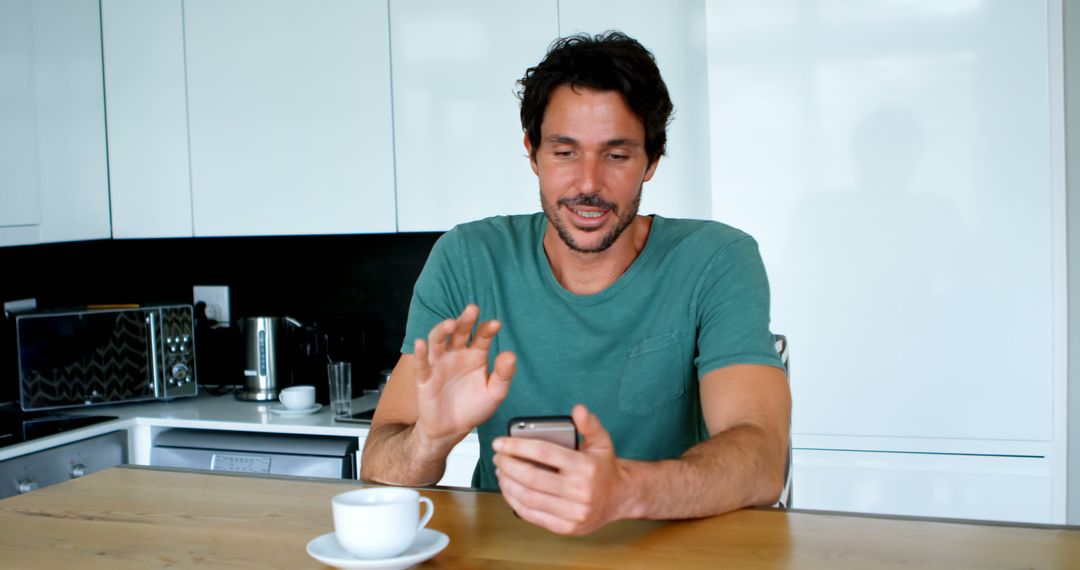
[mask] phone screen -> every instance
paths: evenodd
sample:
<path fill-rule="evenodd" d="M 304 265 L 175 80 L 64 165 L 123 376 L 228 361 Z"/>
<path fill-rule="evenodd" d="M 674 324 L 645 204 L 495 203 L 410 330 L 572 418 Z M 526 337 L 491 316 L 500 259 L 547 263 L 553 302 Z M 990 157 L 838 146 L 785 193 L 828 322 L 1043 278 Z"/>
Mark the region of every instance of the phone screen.
<path fill-rule="evenodd" d="M 357 423 L 370 424 L 374 414 L 374 409 L 365 411 L 354 413 L 349 416 L 337 417 L 333 418 L 335 422 L 350 423 Z"/>

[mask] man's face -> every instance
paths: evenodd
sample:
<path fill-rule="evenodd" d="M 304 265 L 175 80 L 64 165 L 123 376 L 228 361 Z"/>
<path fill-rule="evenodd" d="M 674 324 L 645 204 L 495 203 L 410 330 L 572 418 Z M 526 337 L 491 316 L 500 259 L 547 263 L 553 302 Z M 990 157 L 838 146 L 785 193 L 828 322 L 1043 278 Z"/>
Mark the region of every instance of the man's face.
<path fill-rule="evenodd" d="M 635 218 L 640 202 L 642 184 L 652 177 L 657 163 L 649 164 L 644 145 L 644 126 L 629 108 L 621 94 L 613 91 L 597 91 L 563 85 L 552 92 L 541 125 L 541 142 L 530 164 L 539 178 L 541 201 L 544 212 L 564 243 L 574 251 L 591 253 L 603 251 L 610 247 Z M 524 143 L 531 156 L 533 150 L 527 136 Z"/>

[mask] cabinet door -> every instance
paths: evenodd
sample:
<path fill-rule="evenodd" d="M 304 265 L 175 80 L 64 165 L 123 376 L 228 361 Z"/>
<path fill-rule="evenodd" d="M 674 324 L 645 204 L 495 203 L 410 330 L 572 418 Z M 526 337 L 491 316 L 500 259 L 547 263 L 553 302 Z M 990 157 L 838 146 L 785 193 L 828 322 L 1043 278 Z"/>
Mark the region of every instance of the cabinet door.
<path fill-rule="evenodd" d="M 37 180 L 37 142 L 35 90 L 33 68 L 33 38 L 30 0 L 0 3 L 0 52 L 5 56 L 0 59 L 0 77 L 4 77 L 4 87 L 0 91 L 0 159 L 0 228 L 32 227 L 36 239 L 36 227 L 40 222 L 40 210 Z M 10 245 L 14 237 L 2 234 L 7 239 L 0 244 Z"/>
<path fill-rule="evenodd" d="M 808 21 L 794 4 L 726 2 L 710 3 L 710 75 L 712 79 L 715 211 L 758 238 L 772 286 L 774 327 L 790 337 L 798 362 L 793 380 L 795 433 L 1049 442 L 1053 434 L 1054 366 L 1064 342 L 1055 332 L 1057 315 L 1066 314 L 1053 293 L 1064 272 L 1055 267 L 1054 251 L 1064 251 L 1053 206 L 1065 190 L 1054 183 L 1052 98 L 1047 9 L 1041 3 L 987 2 L 951 17 L 925 5 L 883 6 L 854 2 L 851 11 L 827 10 Z M 972 27 L 972 34 L 952 34 L 956 24 Z M 830 44 L 825 48 L 817 34 L 827 29 Z"/>
<path fill-rule="evenodd" d="M 677 0 L 665 3 L 663 10 L 658 10 L 656 2 L 651 0 L 561 0 L 559 4 L 559 34 L 565 36 L 581 32 L 593 35 L 610 30 L 622 31 L 640 42 L 653 53 L 675 108 L 674 118 L 668 128 L 667 153 L 660 161 L 653 179 L 644 186 L 640 213 L 656 213 L 664 216 L 694 218 L 706 217 L 711 204 L 709 182 L 708 82 L 707 78 L 705 4 L 704 0 Z"/>
<path fill-rule="evenodd" d="M 42 213 L 40 241 L 47 242 L 110 238 L 109 201 L 105 128 L 99 4 L 96 0 L 33 0 L 35 27 L 35 79 L 37 84 L 38 168 Z"/>
<path fill-rule="evenodd" d="M 113 236 L 117 238 L 181 237 L 192 235 L 191 196 L 189 171 L 182 7 L 181 0 L 102 0 L 102 24 L 108 135 L 109 169 Z"/>
<path fill-rule="evenodd" d="M 184 4 L 194 234 L 198 236 L 383 232 L 395 231 L 388 25 L 385 1 L 324 0 L 316 3 L 297 0 L 188 0 Z"/>
<path fill-rule="evenodd" d="M 460 1 L 418 0 L 393 0 L 390 7 L 398 213 L 400 231 L 446 230 L 458 223 L 499 214 L 539 212 L 538 183 L 529 166 L 523 142 L 515 83 L 529 67 L 539 62 L 557 33 L 557 8 L 555 0 Z"/>
<path fill-rule="evenodd" d="M 0 59 L 4 87 L 1 98 L 3 125 L 0 136 L 0 224 L 9 227 L 0 232 L 1 245 L 108 238 L 110 234 L 107 184 L 99 10 L 97 0 L 15 0 L 0 7 L 0 46 L 5 57 Z"/>

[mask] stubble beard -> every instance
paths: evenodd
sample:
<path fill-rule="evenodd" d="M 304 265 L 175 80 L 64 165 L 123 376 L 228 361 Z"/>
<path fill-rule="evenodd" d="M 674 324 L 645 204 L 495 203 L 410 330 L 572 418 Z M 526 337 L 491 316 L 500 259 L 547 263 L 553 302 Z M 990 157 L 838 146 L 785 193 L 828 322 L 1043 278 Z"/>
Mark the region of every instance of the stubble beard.
<path fill-rule="evenodd" d="M 554 206 L 545 199 L 542 192 L 540 198 L 543 211 L 548 219 L 554 226 L 559 237 L 571 250 L 581 253 L 596 253 L 604 251 L 611 247 L 620 236 L 636 218 L 640 205 L 642 190 L 640 186 L 637 194 L 624 215 L 620 215 L 618 206 L 593 195 L 581 194 L 573 198 L 561 198 Z M 592 247 L 585 247 L 577 243 L 570 232 L 565 221 L 557 215 L 559 206 L 565 206 L 569 208 L 576 206 L 604 207 L 610 209 L 617 217 L 617 225 L 609 231 L 597 245 Z"/>

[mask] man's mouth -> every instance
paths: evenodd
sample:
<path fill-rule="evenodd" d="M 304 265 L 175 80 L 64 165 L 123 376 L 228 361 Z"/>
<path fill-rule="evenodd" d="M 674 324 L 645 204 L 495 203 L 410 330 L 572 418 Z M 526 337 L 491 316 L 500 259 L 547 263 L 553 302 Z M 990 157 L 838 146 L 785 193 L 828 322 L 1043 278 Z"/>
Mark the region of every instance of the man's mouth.
<path fill-rule="evenodd" d="M 570 221 L 573 226 L 581 230 L 590 231 L 594 231 L 603 227 L 607 222 L 608 215 L 611 210 L 602 208 L 567 207 L 571 214 Z"/>
<path fill-rule="evenodd" d="M 603 225 L 609 213 L 616 211 L 616 206 L 594 195 L 580 195 L 573 198 L 559 200 L 559 204 L 565 207 L 573 214 L 572 221 L 574 225 L 582 229 L 594 229 Z"/>

